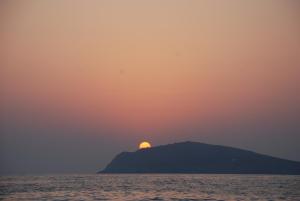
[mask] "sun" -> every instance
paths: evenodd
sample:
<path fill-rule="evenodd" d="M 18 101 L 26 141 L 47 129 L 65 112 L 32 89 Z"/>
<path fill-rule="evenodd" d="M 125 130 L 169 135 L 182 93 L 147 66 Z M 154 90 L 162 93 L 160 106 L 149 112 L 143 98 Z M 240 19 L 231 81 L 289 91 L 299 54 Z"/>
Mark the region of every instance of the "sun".
<path fill-rule="evenodd" d="M 149 142 L 145 141 L 141 142 L 139 145 L 139 149 L 151 148 L 151 144 Z"/>

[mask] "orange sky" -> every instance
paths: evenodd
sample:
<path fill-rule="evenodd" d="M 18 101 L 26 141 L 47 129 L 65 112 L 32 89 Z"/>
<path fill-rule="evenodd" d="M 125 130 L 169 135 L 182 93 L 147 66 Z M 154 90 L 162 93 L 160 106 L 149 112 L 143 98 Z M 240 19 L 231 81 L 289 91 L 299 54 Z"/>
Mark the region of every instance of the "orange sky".
<path fill-rule="evenodd" d="M 2 29 L 1 33 L 2 47 L 1 71 L 4 84 L 1 88 L 9 102 L 27 101 L 31 104 L 45 104 L 49 108 L 53 107 L 72 111 L 72 115 L 77 113 L 85 120 L 95 122 L 103 119 L 134 127 L 142 125 L 152 126 L 197 117 L 200 121 L 209 116 L 220 116 L 224 112 L 232 112 L 236 109 L 254 109 L 262 104 L 277 101 L 277 96 L 292 96 L 298 84 L 299 66 L 299 15 L 294 7 L 295 2 L 288 3 L 279 1 L 259 3 L 233 1 L 226 2 L 206 1 L 167 1 L 163 2 L 155 1 L 142 2 L 138 1 L 95 1 L 85 2 L 31 1 L 21 4 L 6 2 L 2 3 Z"/>
<path fill-rule="evenodd" d="M 299 3 L 295 1 L 194 1 L 190 0 L 146 1 L 44 1 L 32 0 L 24 2 L 3 0 L 0 4 L 0 73 L 1 80 L 0 91 L 2 97 L 0 108 L 7 114 L 22 111 L 32 114 L 33 121 L 69 121 L 74 123 L 95 126 L 103 124 L 139 133 L 143 137 L 150 130 L 166 129 L 188 124 L 192 126 L 205 125 L 217 125 L 232 121 L 277 117 L 291 118 L 299 114 L 300 36 L 300 20 Z"/>

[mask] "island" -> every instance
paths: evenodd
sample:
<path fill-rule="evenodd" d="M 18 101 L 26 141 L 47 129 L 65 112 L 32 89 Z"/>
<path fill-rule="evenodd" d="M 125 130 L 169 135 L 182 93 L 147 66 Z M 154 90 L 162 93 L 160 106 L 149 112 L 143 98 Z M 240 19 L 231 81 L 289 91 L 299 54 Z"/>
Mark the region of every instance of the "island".
<path fill-rule="evenodd" d="M 300 162 L 283 159 L 278 158 L 261 154 L 246 150 L 231 147 L 194 142 L 180 142 L 182 143 L 177 143 L 142 149 L 140 149 L 134 152 L 123 152 L 119 154 L 102 170 L 97 173 L 199 173 L 222 174 L 281 174 L 300 175 Z"/>

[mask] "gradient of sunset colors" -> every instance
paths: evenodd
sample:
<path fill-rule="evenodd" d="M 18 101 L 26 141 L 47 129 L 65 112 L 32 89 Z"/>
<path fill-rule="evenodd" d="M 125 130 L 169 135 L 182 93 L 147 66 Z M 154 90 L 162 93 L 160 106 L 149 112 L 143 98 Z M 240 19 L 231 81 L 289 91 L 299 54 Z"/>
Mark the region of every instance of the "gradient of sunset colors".
<path fill-rule="evenodd" d="M 239 147 L 289 159 L 300 160 L 300 88 L 300 4 L 297 0 L 275 1 L 235 1 L 159 0 L 97 1 L 69 1 L 47 0 L 11 1 L 5 0 L 0 2 L 0 112 L 0 173 L 94 172 L 103 167 L 116 153 L 126 150 L 135 150 L 138 143 L 144 139 L 149 139 L 153 146 L 166 143 L 191 140 Z"/>

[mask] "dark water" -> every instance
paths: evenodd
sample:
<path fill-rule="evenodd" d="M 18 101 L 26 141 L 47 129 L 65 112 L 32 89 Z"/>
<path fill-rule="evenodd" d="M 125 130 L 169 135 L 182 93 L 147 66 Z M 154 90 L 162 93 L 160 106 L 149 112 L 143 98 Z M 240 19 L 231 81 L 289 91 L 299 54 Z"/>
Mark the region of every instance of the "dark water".
<path fill-rule="evenodd" d="M 7 200 L 296 200 L 300 200 L 300 176 L 285 176 L 263 175 L 215 175 L 197 174 L 193 175 L 187 174 L 118 174 L 114 175 L 64 175 L 42 176 L 24 176 L 0 177 L 0 199 Z"/>

